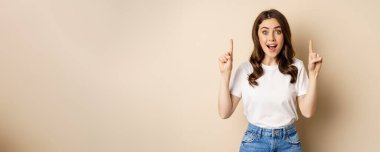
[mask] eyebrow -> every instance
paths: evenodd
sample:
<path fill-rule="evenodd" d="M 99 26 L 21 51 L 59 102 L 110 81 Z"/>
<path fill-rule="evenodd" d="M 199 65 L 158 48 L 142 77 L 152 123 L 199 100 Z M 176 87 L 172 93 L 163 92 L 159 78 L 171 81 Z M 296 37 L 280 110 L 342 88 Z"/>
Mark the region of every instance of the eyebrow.
<path fill-rule="evenodd" d="M 274 29 L 279 28 L 281 28 L 281 26 L 278 26 L 274 27 Z M 266 29 L 270 29 L 267 27 L 261 27 L 263 28 L 259 28 L 261 29 L 265 28 Z"/>

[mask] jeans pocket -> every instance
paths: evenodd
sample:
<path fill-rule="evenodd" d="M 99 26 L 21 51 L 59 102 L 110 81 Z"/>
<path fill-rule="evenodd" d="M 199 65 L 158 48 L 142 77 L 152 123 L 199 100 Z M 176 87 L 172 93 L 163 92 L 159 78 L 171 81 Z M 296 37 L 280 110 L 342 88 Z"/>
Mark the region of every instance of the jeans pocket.
<path fill-rule="evenodd" d="M 296 144 L 300 143 L 300 139 L 298 134 L 296 130 L 295 132 L 293 132 L 287 135 L 289 136 L 286 137 L 286 141 L 291 144 Z"/>
<path fill-rule="evenodd" d="M 250 131 L 246 131 L 243 138 L 242 143 L 251 143 L 259 138 L 258 134 L 254 132 Z"/>

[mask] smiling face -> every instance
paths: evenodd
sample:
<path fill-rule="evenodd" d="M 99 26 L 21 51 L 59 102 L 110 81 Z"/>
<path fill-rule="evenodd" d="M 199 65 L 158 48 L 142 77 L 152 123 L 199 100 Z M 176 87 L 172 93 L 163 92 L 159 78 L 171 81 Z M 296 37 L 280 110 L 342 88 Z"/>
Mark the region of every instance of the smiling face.
<path fill-rule="evenodd" d="M 265 54 L 265 58 L 270 58 L 275 59 L 276 57 L 280 52 L 283 46 L 284 42 L 284 38 L 281 27 L 277 20 L 274 18 L 269 18 L 271 19 L 267 19 L 263 20 L 259 27 L 258 31 L 257 31 L 260 43 L 261 46 Z"/>

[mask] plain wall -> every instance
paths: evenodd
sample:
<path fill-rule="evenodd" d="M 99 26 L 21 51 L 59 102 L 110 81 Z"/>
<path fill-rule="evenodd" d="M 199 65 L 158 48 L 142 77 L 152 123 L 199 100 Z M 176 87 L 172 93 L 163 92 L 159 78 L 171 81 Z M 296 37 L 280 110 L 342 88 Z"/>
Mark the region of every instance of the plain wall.
<path fill-rule="evenodd" d="M 235 40 L 234 67 L 247 60 L 253 48 L 251 37 L 251 31 L 254 20 L 261 11 L 272 8 L 278 9 L 288 18 L 293 35 L 292 39 L 298 56 L 307 66 L 308 40 L 313 39 L 315 50 L 324 57 L 324 61 L 318 83 L 318 109 L 315 116 L 309 119 L 301 118 L 297 123 L 304 151 L 309 152 L 340 152 L 377 151 L 378 147 L 380 104 L 379 96 L 380 84 L 379 52 L 380 18 L 379 3 L 371 0 L 355 1 L 322 1 L 300 0 L 293 1 L 271 0 L 254 1 L 206 0 L 199 1 L 171 0 L 132 1 L 112 0 L 36 0 L 32 1 L 18 0 L 0 0 L 0 152 L 143 152 L 154 151 L 177 152 L 237 152 L 247 124 L 241 103 L 231 118 L 224 120 L 219 118 L 217 110 L 217 99 L 220 76 L 217 61 L 218 57 L 228 49 L 230 37 Z"/>

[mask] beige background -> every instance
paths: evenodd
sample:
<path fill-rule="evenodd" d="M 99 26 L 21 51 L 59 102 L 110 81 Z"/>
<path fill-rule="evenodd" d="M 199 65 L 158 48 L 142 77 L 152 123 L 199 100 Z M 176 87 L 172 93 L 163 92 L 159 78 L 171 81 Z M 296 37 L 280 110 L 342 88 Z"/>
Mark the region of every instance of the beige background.
<path fill-rule="evenodd" d="M 379 86 L 380 69 L 378 65 L 380 32 L 380 16 L 379 3 L 370 0 L 364 1 L 294 1 L 272 0 L 254 1 L 206 0 L 202 1 L 168 0 L 135 1 L 112 0 L 36 0 L 32 1 L 18 0 L 0 0 L 0 152 L 143 152 L 154 151 L 177 152 L 234 152 L 238 150 L 247 122 L 242 112 L 242 103 L 231 118 L 226 120 L 220 119 L 217 112 L 217 96 L 220 77 L 218 71 L 217 58 L 228 49 L 229 38 L 235 38 L 235 67 L 248 58 L 252 49 L 251 30 L 254 19 L 261 11 L 271 8 L 279 9 L 289 20 L 293 36 L 293 41 L 298 57 L 306 62 L 308 40 L 313 38 L 315 48 L 324 58 L 324 63 L 319 80 L 319 93 L 318 110 L 316 116 L 310 119 L 301 119 L 297 123 L 301 136 L 304 152 L 341 152 L 376 151 L 378 147 L 380 105 L 379 98 Z"/>

